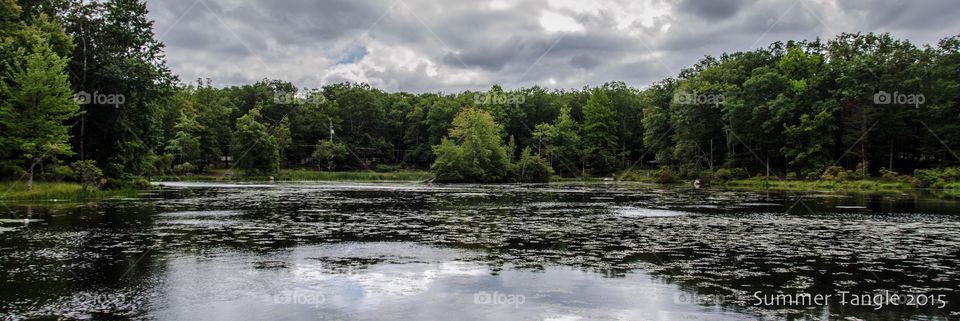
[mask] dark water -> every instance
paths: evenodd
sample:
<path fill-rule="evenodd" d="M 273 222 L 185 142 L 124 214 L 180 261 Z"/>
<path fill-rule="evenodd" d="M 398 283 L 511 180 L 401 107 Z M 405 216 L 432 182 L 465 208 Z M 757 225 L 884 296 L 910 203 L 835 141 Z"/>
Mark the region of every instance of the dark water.
<path fill-rule="evenodd" d="M 751 320 L 755 319 L 960 320 L 960 204 L 955 200 L 913 194 L 843 195 L 744 192 L 621 184 L 569 184 L 538 186 L 442 186 L 407 183 L 326 183 L 262 185 L 168 184 L 164 190 L 137 200 L 113 200 L 84 204 L 48 202 L 41 204 L 3 203 L 0 225 L 0 320 L 138 319 L 153 320 Z M 776 294 L 827 296 L 824 300 L 803 302 L 773 301 Z"/>

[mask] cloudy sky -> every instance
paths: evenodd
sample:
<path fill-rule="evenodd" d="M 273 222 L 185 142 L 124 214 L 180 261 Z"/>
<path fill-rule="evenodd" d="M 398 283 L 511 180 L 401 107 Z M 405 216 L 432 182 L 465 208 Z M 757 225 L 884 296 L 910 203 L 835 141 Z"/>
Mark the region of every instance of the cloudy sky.
<path fill-rule="evenodd" d="M 263 78 L 286 79 L 305 89 L 343 81 L 364 82 L 389 91 L 429 92 L 486 89 L 496 82 L 507 88 L 537 85 L 553 88 L 576 88 L 617 80 L 639 88 L 675 74 L 705 55 L 755 49 L 778 40 L 828 38 L 842 32 L 886 32 L 918 44 L 934 44 L 941 38 L 960 34 L 960 7 L 955 0 L 678 0 L 473 0 L 469 1 L 373 0 L 152 0 L 147 2 L 157 37 L 166 44 L 168 65 L 187 83 L 199 77 L 212 79 L 217 86 L 251 83 Z"/>

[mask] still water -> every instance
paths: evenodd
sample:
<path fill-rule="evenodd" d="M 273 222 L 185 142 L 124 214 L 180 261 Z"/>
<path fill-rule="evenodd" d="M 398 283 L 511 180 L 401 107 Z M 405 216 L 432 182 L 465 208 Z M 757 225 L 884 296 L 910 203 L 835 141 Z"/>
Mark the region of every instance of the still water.
<path fill-rule="evenodd" d="M 433 185 L 414 183 L 328 183 L 222 184 L 170 182 L 138 199 L 114 199 L 91 203 L 1 203 L 0 210 L 0 319 L 5 320 L 700 320 L 960 320 L 960 201 L 923 194 L 832 194 L 736 191 L 609 183 L 532 185 Z"/>

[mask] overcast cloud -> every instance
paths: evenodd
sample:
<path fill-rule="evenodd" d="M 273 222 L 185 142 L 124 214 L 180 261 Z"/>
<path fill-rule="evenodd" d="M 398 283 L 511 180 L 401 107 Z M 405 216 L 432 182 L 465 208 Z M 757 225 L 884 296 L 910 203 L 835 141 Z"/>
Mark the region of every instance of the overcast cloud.
<path fill-rule="evenodd" d="M 496 82 L 507 88 L 537 85 L 553 88 L 576 88 L 612 81 L 623 81 L 632 86 L 643 87 L 664 78 L 673 76 L 705 55 L 756 49 L 778 40 L 828 38 L 842 32 L 890 32 L 895 38 L 908 39 L 916 44 L 935 44 L 939 39 L 960 33 L 960 9 L 955 0 L 924 1 L 878 0 L 631 0 L 617 1 L 559 0 L 428 1 L 412 0 L 156 0 L 147 2 L 159 39 L 165 43 L 169 67 L 187 83 L 199 78 L 211 78 L 217 86 L 247 84 L 266 77 L 291 81 L 301 88 L 314 88 L 343 81 L 364 82 L 389 91 L 429 92 L 486 89 Z"/>

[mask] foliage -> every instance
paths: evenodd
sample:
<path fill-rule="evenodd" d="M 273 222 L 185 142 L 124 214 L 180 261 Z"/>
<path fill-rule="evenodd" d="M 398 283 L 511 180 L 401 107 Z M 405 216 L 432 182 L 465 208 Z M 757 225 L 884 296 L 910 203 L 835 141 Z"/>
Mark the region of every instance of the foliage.
<path fill-rule="evenodd" d="M 674 176 L 670 168 L 668 167 L 662 167 L 657 173 L 655 182 L 661 184 L 668 184 L 674 182 Z"/>
<path fill-rule="evenodd" d="M 820 177 L 820 180 L 825 181 L 837 181 L 841 182 L 847 180 L 849 175 L 847 171 L 846 171 L 840 166 L 831 166 L 826 168 Z"/>
<path fill-rule="evenodd" d="M 546 123 L 537 125 L 534 135 L 538 140 L 537 146 L 550 161 L 552 168 L 556 169 L 561 175 L 568 176 L 577 175 L 579 165 L 581 140 L 578 130 L 578 125 L 571 117 L 571 109 L 565 106 L 560 109 L 560 113 L 556 120 L 552 124 Z"/>
<path fill-rule="evenodd" d="M 511 166 L 508 150 L 503 145 L 501 136 L 503 130 L 501 126 L 496 123 L 488 112 L 471 108 L 466 108 L 456 115 L 449 133 L 449 138 L 444 138 L 439 145 L 433 147 L 436 160 L 431 169 L 436 173 L 438 182 L 504 182 L 507 178 L 507 172 Z"/>
<path fill-rule="evenodd" d="M 618 132 L 619 124 L 613 109 L 612 103 L 604 91 L 595 88 L 583 110 L 584 115 L 583 136 L 583 149 L 584 161 L 592 174 L 599 175 L 605 175 L 618 168 Z"/>
<path fill-rule="evenodd" d="M 85 160 L 81 161 L 77 161 L 71 164 L 70 167 L 76 176 L 76 180 L 81 184 L 83 190 L 87 190 L 90 187 L 99 188 L 105 184 L 107 180 L 102 171 L 102 170 L 95 166 L 95 162 L 91 160 Z"/>
<path fill-rule="evenodd" d="M 245 171 L 247 175 L 267 174 L 274 173 L 279 170 L 279 149 L 276 137 L 270 135 L 268 127 L 260 122 L 261 116 L 260 109 L 252 109 L 245 115 L 237 119 L 234 148 L 238 153 L 235 160 L 237 167 Z"/>
<path fill-rule="evenodd" d="M 549 182 L 550 178 L 553 174 L 553 170 L 548 162 L 540 156 L 532 153 L 529 147 L 522 150 L 520 158 L 512 170 L 514 172 L 510 175 L 518 182 L 541 183 Z"/>
<path fill-rule="evenodd" d="M 17 53 L 25 58 L 22 66 L 16 65 L 9 71 L 10 84 L 0 83 L 0 88 L 7 99 L 1 103 L 0 123 L 8 136 L 3 140 L 7 144 L 11 144 L 26 162 L 25 166 L 29 174 L 28 188 L 32 187 L 34 171 L 45 160 L 73 154 L 69 141 L 69 126 L 66 122 L 75 116 L 79 108 L 70 89 L 66 71 L 66 59 L 59 57 L 41 35 L 35 35 L 33 46 L 29 53 L 21 48 Z"/>
<path fill-rule="evenodd" d="M 344 144 L 327 140 L 322 140 L 317 143 L 313 156 L 316 165 L 329 171 L 343 166 L 348 154 L 347 148 Z"/>

